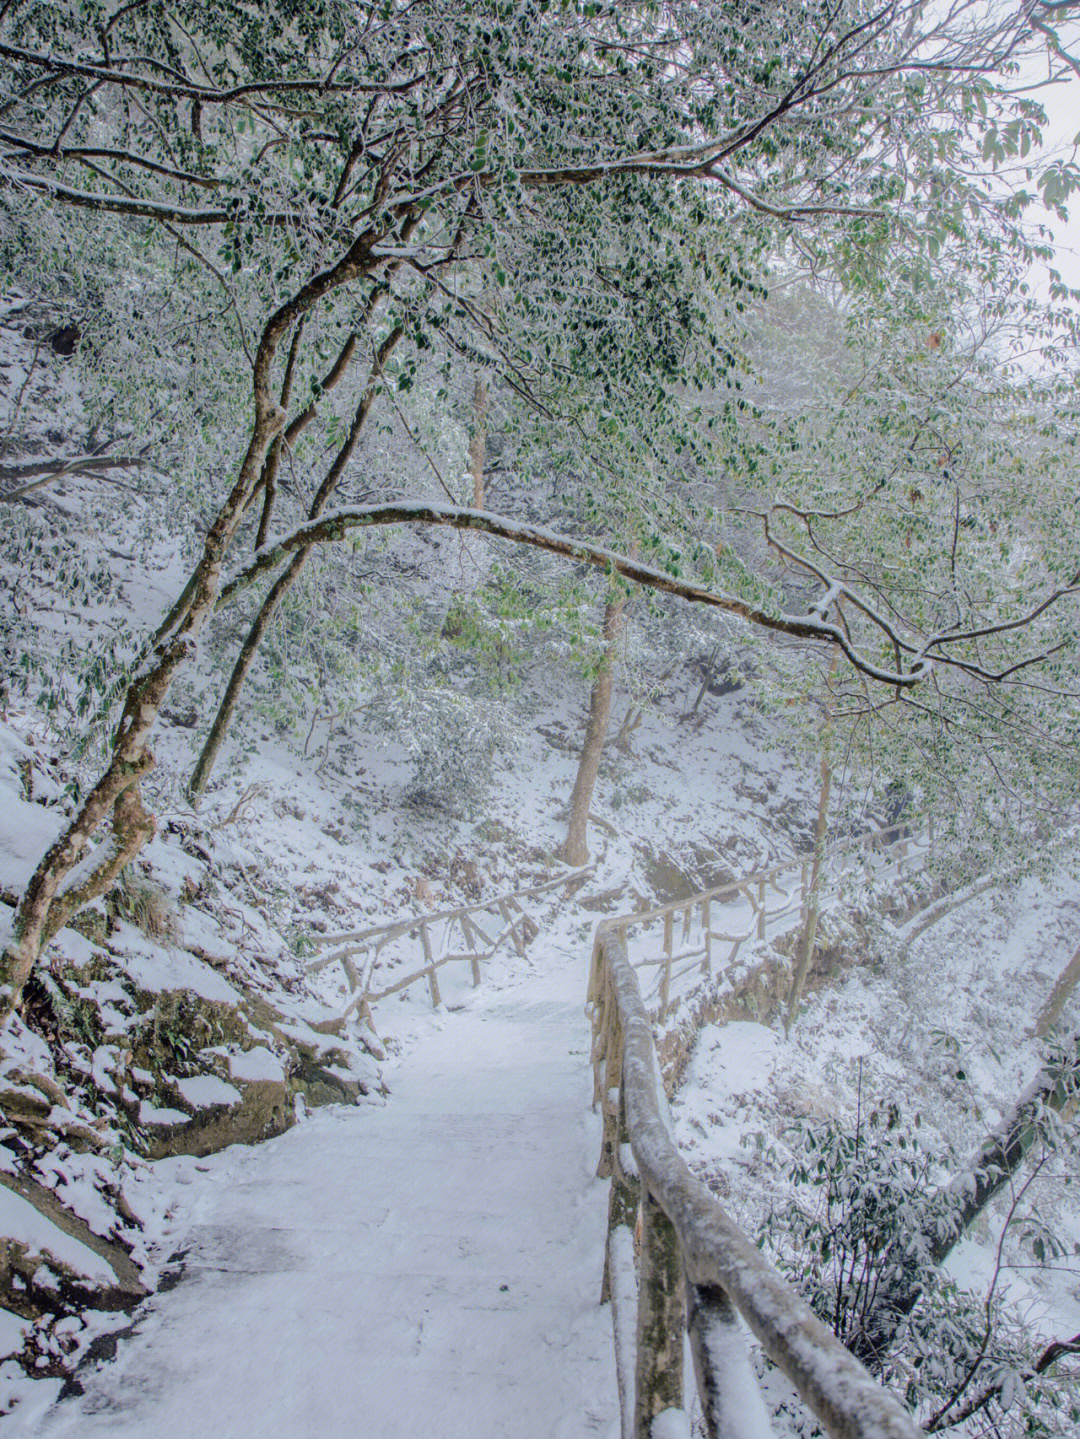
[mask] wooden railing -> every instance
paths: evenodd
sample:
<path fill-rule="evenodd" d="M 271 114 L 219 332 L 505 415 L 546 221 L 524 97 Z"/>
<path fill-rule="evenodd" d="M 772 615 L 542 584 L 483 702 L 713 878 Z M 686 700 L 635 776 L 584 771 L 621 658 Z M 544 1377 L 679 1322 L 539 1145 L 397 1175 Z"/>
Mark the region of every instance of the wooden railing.
<path fill-rule="evenodd" d="M 371 1005 L 426 978 L 433 1008 L 441 1004 L 438 970 L 452 963 L 468 963 L 474 988 L 481 983 L 481 963 L 490 960 L 503 944 L 512 943 L 518 955 L 524 957 L 526 949 L 542 928 L 521 903 L 564 887 L 573 888 L 581 885 L 595 867 L 591 864 L 565 872 L 548 881 L 461 907 L 423 914 L 365 929 L 315 937 L 317 946 L 337 945 L 341 947 L 307 965 L 308 973 L 315 973 L 340 962 L 351 993 L 343 1018 L 355 1011 L 361 1019 L 371 1020 Z M 402 939 L 418 943 L 422 964 L 379 990 L 371 990 L 375 969 L 388 945 Z M 478 922 L 478 916 L 495 916 L 502 927 L 492 935 Z M 454 951 L 449 948 L 456 928 L 463 947 Z"/>
<path fill-rule="evenodd" d="M 680 998 L 674 991 L 679 981 L 691 976 L 694 985 L 733 966 L 744 944 L 776 934 L 782 921 L 796 914 L 804 916 L 810 898 L 812 855 L 803 855 L 679 900 L 640 912 L 629 913 L 606 921 L 628 945 L 630 933 L 662 924 L 662 942 L 649 946 L 648 956 L 634 961 L 638 969 L 655 968 L 658 974 L 645 994 L 653 1018 L 662 1023 Z M 836 892 L 836 863 L 860 852 L 886 873 L 913 869 L 923 862 L 934 846 L 932 827 L 911 835 L 909 821 L 838 842 L 824 851 L 818 894 L 819 902 Z"/>
<path fill-rule="evenodd" d="M 599 1174 L 612 1177 L 603 1297 L 612 1304 L 623 1439 L 657 1439 L 690 1434 L 683 1401 L 684 1337 L 688 1335 L 705 1424 L 711 1439 L 768 1439 L 773 1430 L 741 1334 L 739 1314 L 833 1439 L 913 1439 L 921 1433 L 910 1416 L 829 1331 L 692 1174 L 674 1144 L 653 1035 L 653 1023 L 626 952 L 624 928 L 639 917 L 601 922 L 596 935 L 589 990 L 593 1027 L 594 1096 L 603 1108 L 603 1143 Z"/>
<path fill-rule="evenodd" d="M 684 1338 L 689 1339 L 705 1426 L 712 1439 L 767 1439 L 773 1432 L 739 1329 L 739 1314 L 834 1439 L 909 1439 L 921 1432 L 901 1406 L 831 1334 L 690 1171 L 674 1143 L 652 1027 L 678 1006 L 681 979 L 696 989 L 734 966 L 744 943 L 776 937 L 794 915 L 804 923 L 811 896 L 812 857 L 808 854 L 659 907 L 602 920 L 596 932 L 588 990 L 593 1032 L 594 1103 L 601 1105 L 604 1132 L 598 1175 L 611 1178 L 603 1299 L 612 1305 L 623 1439 L 655 1439 L 689 1432 L 683 1404 Z M 933 849 L 933 827 L 912 836 L 909 821 L 840 842 L 824 852 L 815 902 L 837 892 L 837 866 L 862 851 L 871 877 L 890 878 L 920 864 Z M 658 925 L 663 931 L 632 964 L 627 949 L 629 936 Z M 647 1005 L 638 974 L 656 969 Z"/>

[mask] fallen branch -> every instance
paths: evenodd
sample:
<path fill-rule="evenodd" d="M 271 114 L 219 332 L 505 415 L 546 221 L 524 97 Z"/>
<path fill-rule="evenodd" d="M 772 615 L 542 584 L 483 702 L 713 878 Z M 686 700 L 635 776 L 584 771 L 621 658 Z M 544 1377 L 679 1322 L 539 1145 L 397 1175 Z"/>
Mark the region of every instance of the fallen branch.
<path fill-rule="evenodd" d="M 0 492 L 0 501 L 12 502 L 67 475 L 73 474 L 98 475 L 107 470 L 141 468 L 148 464 L 144 458 L 137 456 L 113 457 L 98 455 L 72 457 L 68 459 L 41 461 L 12 466 L 0 466 L 0 484 L 11 481 L 29 480 L 13 490 Z"/>

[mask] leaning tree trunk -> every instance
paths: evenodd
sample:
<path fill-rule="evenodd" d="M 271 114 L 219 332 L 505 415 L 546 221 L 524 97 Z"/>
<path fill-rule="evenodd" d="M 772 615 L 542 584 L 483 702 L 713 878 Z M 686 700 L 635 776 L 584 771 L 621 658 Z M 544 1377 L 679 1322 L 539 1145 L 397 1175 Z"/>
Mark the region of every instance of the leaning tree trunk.
<path fill-rule="evenodd" d="M 177 672 L 194 653 L 197 639 L 217 597 L 223 559 L 282 418 L 264 387 L 256 397 L 256 418 L 246 455 L 236 483 L 207 536 L 191 583 L 186 610 L 173 631 L 154 647 L 146 666 L 129 688 L 113 742 L 112 757 L 103 775 L 88 793 L 74 819 L 47 852 L 30 879 L 14 918 L 12 940 L 2 960 L 3 1014 L 14 1006 L 41 950 L 72 911 L 59 893 L 62 883 L 86 851 L 96 830 L 113 812 L 119 801 L 155 765 L 148 744 L 151 729 Z M 103 892 L 115 878 L 115 849 L 110 846 L 78 887 L 83 902 Z"/>
<path fill-rule="evenodd" d="M 1037 1037 L 1045 1037 L 1053 1030 L 1059 1019 L 1069 997 L 1080 981 L 1080 948 L 1079 946 L 1057 981 L 1035 1021 L 1034 1032 Z"/>
<path fill-rule="evenodd" d="M 314 548 L 311 544 L 296 551 L 286 569 L 273 584 L 257 614 L 239 653 L 218 710 L 189 783 L 189 796 L 196 806 L 204 791 L 229 727 L 241 692 L 261 642 L 281 603 L 304 569 Z M 346 439 L 337 454 L 310 507 L 309 518 L 316 519 L 321 515 L 334 492 L 354 451 L 377 394 L 378 386 L 385 364 L 404 333 L 404 327 L 398 323 L 381 344 Z"/>
<path fill-rule="evenodd" d="M 1035 1142 L 1044 1134 L 1047 1111 L 1058 1112 L 1080 1095 L 1080 1030 L 1069 1037 L 1059 1059 L 1046 1064 L 1012 1109 L 988 1135 L 961 1170 L 929 1200 L 922 1229 L 921 1252 L 924 1264 L 901 1273 L 896 1282 L 880 1294 L 848 1345 L 866 1365 L 878 1368 L 906 1319 L 923 1293 L 921 1277 L 925 1264 L 940 1266 L 987 1205 L 1013 1180 Z"/>
<path fill-rule="evenodd" d="M 570 802 L 567 834 L 559 853 L 560 858 L 572 866 L 586 863 L 589 857 L 587 842 L 588 815 L 609 724 L 611 711 L 613 643 L 622 627 L 626 596 L 610 599 L 606 607 L 602 635 L 606 647 L 591 693 L 587 725 L 576 778 Z"/>
<path fill-rule="evenodd" d="M 11 940 L 0 958 L 0 1023 L 12 1011 L 44 945 L 72 915 L 75 903 L 83 904 L 104 892 L 116 879 L 120 853 L 129 861 L 153 831 L 153 822 L 139 800 L 137 784 L 155 765 L 148 739 L 175 676 L 194 655 L 199 637 L 219 595 L 223 562 L 266 464 L 270 448 L 287 418 L 270 393 L 272 367 L 281 340 L 326 294 L 372 270 L 378 263 L 369 254 L 379 236 L 366 230 L 335 264 L 313 276 L 266 320 L 254 359 L 252 380 L 253 418 L 246 451 L 231 490 L 204 539 L 201 556 L 186 589 L 126 693 L 107 768 L 84 799 L 76 815 L 39 863 L 27 886 L 13 919 Z M 98 828 L 113 817 L 114 838 L 65 896 L 61 887 L 88 849 Z"/>

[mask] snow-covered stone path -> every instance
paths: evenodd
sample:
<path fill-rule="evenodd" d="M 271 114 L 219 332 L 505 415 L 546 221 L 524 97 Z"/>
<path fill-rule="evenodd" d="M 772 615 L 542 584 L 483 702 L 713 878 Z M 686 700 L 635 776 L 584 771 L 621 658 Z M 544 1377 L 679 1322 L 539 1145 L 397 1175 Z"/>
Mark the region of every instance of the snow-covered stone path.
<path fill-rule="evenodd" d="M 610 1432 L 617 1413 L 609 1313 L 598 1304 L 607 1187 L 593 1178 L 599 1140 L 591 1099 L 581 963 L 555 960 L 552 971 L 523 976 L 502 992 L 479 989 L 464 1011 L 444 1015 L 388 1074 L 393 1093 L 386 1107 L 322 1111 L 281 1138 L 212 1165 L 188 1240 L 184 1279 L 147 1303 L 114 1360 L 79 1375 L 85 1393 L 58 1403 L 33 1432 L 49 1436 L 174 1439 L 212 1432 L 216 1439 L 473 1439 L 573 1439 Z"/>

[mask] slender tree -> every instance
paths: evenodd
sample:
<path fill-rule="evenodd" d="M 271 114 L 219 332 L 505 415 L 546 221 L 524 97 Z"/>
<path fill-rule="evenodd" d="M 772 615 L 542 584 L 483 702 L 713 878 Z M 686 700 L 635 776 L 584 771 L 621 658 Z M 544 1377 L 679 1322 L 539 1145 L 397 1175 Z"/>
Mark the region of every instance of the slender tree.
<path fill-rule="evenodd" d="M 612 596 L 606 604 L 601 632 L 601 638 L 604 648 L 599 660 L 591 689 L 584 737 L 570 801 L 566 836 L 558 855 L 568 864 L 578 866 L 585 864 L 589 857 L 587 838 L 589 812 L 610 721 L 612 693 L 614 646 L 622 630 L 627 597 L 624 592 Z"/>

